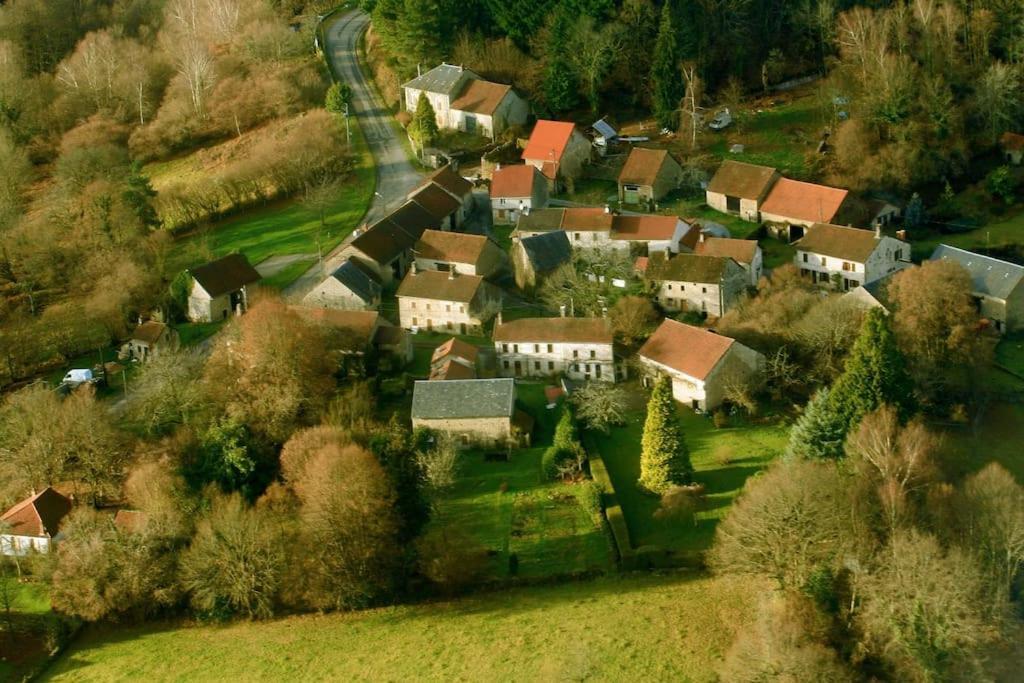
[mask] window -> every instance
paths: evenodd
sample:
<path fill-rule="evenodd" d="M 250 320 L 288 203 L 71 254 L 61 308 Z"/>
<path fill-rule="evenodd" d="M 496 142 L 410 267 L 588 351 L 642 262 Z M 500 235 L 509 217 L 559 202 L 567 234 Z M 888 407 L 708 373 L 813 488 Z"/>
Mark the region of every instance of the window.
<path fill-rule="evenodd" d="M 446 312 L 451 312 L 451 308 L 450 304 L 446 304 L 445 308 Z"/>
<path fill-rule="evenodd" d="M 412 319 L 412 324 L 413 326 L 417 326 L 418 324 L 418 318 L 414 317 Z"/>
<path fill-rule="evenodd" d="M 595 350 L 591 350 L 590 353 L 590 357 L 591 359 L 595 359 L 596 357 L 596 352 Z"/>
<path fill-rule="evenodd" d="M 579 241 L 581 238 L 581 236 L 579 232 L 575 232 L 577 233 L 574 233 L 574 240 Z"/>
<path fill-rule="evenodd" d="M 706 287 L 702 287 L 702 293 L 706 294 L 707 293 L 707 289 Z"/>
<path fill-rule="evenodd" d="M 845 271 L 854 271 L 856 267 L 852 263 L 844 261 L 842 264 L 842 270 Z"/>
<path fill-rule="evenodd" d="M 554 369 L 554 362 L 552 361 L 548 361 L 548 369 L 549 371 L 553 371 Z"/>
<path fill-rule="evenodd" d="M 535 353 L 540 353 L 540 346 L 539 344 L 535 344 L 534 347 Z"/>
<path fill-rule="evenodd" d="M 574 363 L 572 367 L 575 372 L 579 372 L 580 368 L 580 364 L 578 363 Z"/>
<path fill-rule="evenodd" d="M 820 259 L 820 264 L 822 267 L 826 267 L 827 263 L 827 261 L 826 257 L 822 256 Z"/>
<path fill-rule="evenodd" d="M 685 285 L 680 285 L 680 291 L 685 292 Z"/>
<path fill-rule="evenodd" d="M 510 363 L 508 360 L 504 360 L 503 362 L 503 366 L 506 370 L 510 368 Z"/>
<path fill-rule="evenodd" d="M 552 353 L 553 351 L 553 345 L 551 344 L 547 344 L 547 353 Z"/>
<path fill-rule="evenodd" d="M 539 371 L 541 369 L 541 365 L 540 361 L 536 361 L 535 360 L 534 365 L 535 370 Z"/>
<path fill-rule="evenodd" d="M 901 248 L 896 250 L 895 256 L 896 260 L 900 261 L 903 260 L 902 254 L 902 250 Z"/>
<path fill-rule="evenodd" d="M 807 253 L 803 253 L 802 255 L 802 259 L 804 263 L 807 263 L 809 259 L 809 255 Z"/>
<path fill-rule="evenodd" d="M 507 342 L 502 344 L 502 349 L 503 353 L 508 353 L 509 349 Z"/>
<path fill-rule="evenodd" d="M 706 303 L 707 302 L 702 300 L 701 304 L 701 308 L 702 312 L 706 312 L 707 308 Z"/>
<path fill-rule="evenodd" d="M 459 310 L 460 313 L 465 313 L 465 306 L 460 305 Z"/>
<path fill-rule="evenodd" d="M 670 292 L 673 289 L 672 284 L 668 284 L 667 287 L 667 288 Z"/>
<path fill-rule="evenodd" d="M 591 239 L 593 242 L 597 242 L 598 241 L 598 237 L 597 233 L 591 233 Z"/>
<path fill-rule="evenodd" d="M 410 302 L 410 307 L 411 309 L 415 309 L 417 308 L 417 304 L 415 301 L 411 301 L 413 302 Z"/>
<path fill-rule="evenodd" d="M 519 350 L 518 344 L 513 344 L 513 352 L 518 354 Z"/>
<path fill-rule="evenodd" d="M 428 304 L 426 304 L 426 310 L 429 311 L 431 310 L 431 306 L 428 302 Z"/>
<path fill-rule="evenodd" d="M 601 378 L 602 374 L 602 366 L 598 364 L 598 365 L 595 366 L 595 375 L 597 378 Z"/>
<path fill-rule="evenodd" d="M 573 358 L 575 359 L 579 357 L 579 351 L 576 349 L 574 349 L 573 352 Z"/>

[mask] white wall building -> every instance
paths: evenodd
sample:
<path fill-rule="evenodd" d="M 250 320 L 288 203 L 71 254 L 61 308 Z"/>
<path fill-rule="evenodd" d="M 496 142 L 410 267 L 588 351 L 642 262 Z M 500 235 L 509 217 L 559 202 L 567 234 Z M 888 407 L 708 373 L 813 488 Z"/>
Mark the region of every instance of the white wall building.
<path fill-rule="evenodd" d="M 910 243 L 882 235 L 880 229 L 868 230 L 819 223 L 811 226 L 803 237 L 795 243 L 796 251 L 794 263 L 801 273 L 817 283 L 833 284 L 838 277 L 838 288 L 845 292 L 910 266 Z"/>
<path fill-rule="evenodd" d="M 498 322 L 493 335 L 499 374 L 504 377 L 551 377 L 563 375 L 576 380 L 595 380 L 611 382 L 624 378 L 624 370 L 616 366 L 612 331 L 608 320 L 603 318 L 574 318 L 561 317 L 520 319 L 506 323 Z"/>

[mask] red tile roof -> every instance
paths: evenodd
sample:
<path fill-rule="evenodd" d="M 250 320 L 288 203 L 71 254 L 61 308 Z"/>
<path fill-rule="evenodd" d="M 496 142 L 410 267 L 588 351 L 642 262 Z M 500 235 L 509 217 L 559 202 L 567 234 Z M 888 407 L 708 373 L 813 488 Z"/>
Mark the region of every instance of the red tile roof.
<path fill-rule="evenodd" d="M 822 222 L 827 223 L 833 219 L 848 194 L 847 190 L 793 180 L 785 178 L 779 178 L 760 207 L 761 214 L 770 214 L 796 220 Z"/>
<path fill-rule="evenodd" d="M 751 264 L 755 257 L 758 245 L 756 240 L 748 240 L 728 238 L 707 237 L 696 244 L 695 253 L 707 256 L 729 257 L 740 263 Z"/>
<path fill-rule="evenodd" d="M 438 362 L 446 357 L 451 355 L 465 359 L 473 363 L 477 360 L 480 351 L 478 347 L 458 339 L 453 337 L 436 348 L 432 356 L 432 363 Z"/>
<path fill-rule="evenodd" d="M 477 373 L 475 367 L 461 362 L 455 358 L 446 358 L 446 359 L 432 366 L 428 379 L 434 381 L 477 379 Z"/>
<path fill-rule="evenodd" d="M 530 159 L 541 160 L 545 162 L 560 161 L 575 129 L 575 123 L 546 120 L 538 120 L 532 132 L 527 145 L 522 154 L 522 159 Z"/>
<path fill-rule="evenodd" d="M 619 215 L 614 218 L 611 235 L 611 239 L 622 240 L 651 241 L 658 240 L 670 240 L 674 234 L 679 220 L 676 216 L 645 215 L 638 216 L 630 215 Z"/>
<path fill-rule="evenodd" d="M 0 518 L 9 528 L 6 532 L 18 536 L 53 537 L 58 533 L 60 522 L 71 511 L 72 505 L 70 500 L 48 486 L 40 492 L 24 500 L 7 510 Z"/>
<path fill-rule="evenodd" d="M 432 230 L 426 230 L 414 247 L 414 251 L 417 256 L 438 261 L 475 264 L 479 261 L 488 242 L 488 238 L 482 235 L 478 235 Z"/>
<path fill-rule="evenodd" d="M 471 79 L 460 96 L 450 103 L 450 109 L 465 111 L 487 115 L 492 115 L 510 90 L 512 86 L 481 80 Z"/>
<path fill-rule="evenodd" d="M 704 380 L 725 355 L 736 340 L 703 329 L 682 323 L 666 318 L 639 351 L 640 356 L 670 368 L 698 380 Z"/>
<path fill-rule="evenodd" d="M 612 229 L 614 214 L 608 213 L 601 207 L 574 207 L 564 209 L 561 220 L 560 229 L 567 231 L 590 231 L 607 232 Z"/>
<path fill-rule="evenodd" d="M 526 164 L 505 166 L 493 172 L 490 191 L 491 197 L 511 198 L 532 197 L 536 176 L 540 174 L 536 167 Z"/>

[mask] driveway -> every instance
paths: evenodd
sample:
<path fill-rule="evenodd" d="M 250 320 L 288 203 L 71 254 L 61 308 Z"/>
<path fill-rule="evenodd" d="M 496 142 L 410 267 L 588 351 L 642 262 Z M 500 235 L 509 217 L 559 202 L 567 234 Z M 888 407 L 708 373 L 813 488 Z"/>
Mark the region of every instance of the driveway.
<path fill-rule="evenodd" d="M 350 110 L 357 118 L 374 159 L 377 179 L 375 195 L 365 219 L 368 225 L 398 207 L 409 191 L 421 182 L 423 177 L 410 163 L 392 122 L 393 118 L 364 75 L 359 62 L 358 43 L 370 20 L 368 15 L 360 10 L 353 10 L 336 19 L 326 31 L 324 50 L 340 79 L 352 87 L 352 103 Z M 322 279 L 320 265 L 315 265 L 288 288 L 285 293 L 290 298 L 301 298 Z M 326 256 L 323 272 L 330 273 L 341 264 L 340 253 L 352 239 L 351 235 Z"/>

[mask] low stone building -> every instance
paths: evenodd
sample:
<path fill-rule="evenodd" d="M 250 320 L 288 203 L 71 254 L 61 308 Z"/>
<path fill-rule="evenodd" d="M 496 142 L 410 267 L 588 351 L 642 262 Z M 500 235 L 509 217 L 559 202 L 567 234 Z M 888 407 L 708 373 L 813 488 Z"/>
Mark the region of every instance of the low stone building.
<path fill-rule="evenodd" d="M 515 407 L 516 393 L 515 380 L 498 378 L 439 381 L 416 381 L 414 387 L 411 413 L 413 429 L 426 428 L 451 437 L 462 447 L 505 448 L 528 444 L 532 420 Z"/>
<path fill-rule="evenodd" d="M 526 164 L 536 167 L 548 180 L 550 188 L 556 190 L 563 185 L 566 178 L 578 178 L 584 166 L 590 162 L 591 154 L 591 145 L 588 139 L 577 130 L 574 123 L 548 120 L 538 120 L 521 155 Z"/>
<path fill-rule="evenodd" d="M 713 317 L 721 317 L 733 306 L 749 285 L 749 274 L 731 258 L 692 254 L 678 254 L 670 259 L 652 258 L 648 263 L 645 273 L 647 279 L 655 284 L 655 299 L 667 312 L 698 311 Z"/>
<path fill-rule="evenodd" d="M 515 234 L 518 238 L 525 238 L 549 232 L 560 231 L 565 233 L 573 249 L 615 249 L 626 252 L 675 253 L 693 250 L 699 235 L 699 230 L 678 217 L 646 214 L 626 213 L 621 214 L 606 207 L 592 207 L 548 208 L 520 215 Z"/>
<path fill-rule="evenodd" d="M 508 268 L 508 257 L 500 247 L 486 236 L 480 235 L 426 230 L 413 248 L 416 265 L 421 270 L 434 270 L 446 272 L 455 269 L 461 274 L 474 275 L 486 278 L 494 277 Z"/>
<path fill-rule="evenodd" d="M 544 278 L 572 261 L 572 248 L 565 232 L 558 230 L 526 237 L 514 236 L 511 254 L 516 286 L 523 291 L 532 292 L 543 282 Z"/>
<path fill-rule="evenodd" d="M 501 310 L 501 291 L 478 276 L 459 274 L 455 269 L 448 272 L 412 270 L 403 280 L 397 292 L 400 324 L 403 328 L 413 330 L 422 329 L 462 334 L 480 334 L 487 319 Z"/>
<path fill-rule="evenodd" d="M 709 183 L 706 192 L 706 202 L 712 208 L 720 212 L 736 215 L 745 221 L 760 222 L 761 205 L 776 182 L 781 177 L 776 169 L 726 159 L 721 165 Z"/>
<path fill-rule="evenodd" d="M 633 147 L 618 177 L 618 195 L 619 201 L 629 204 L 652 203 L 658 201 L 670 192 L 679 188 L 682 181 L 683 169 L 667 150 L 663 150 Z"/>
<path fill-rule="evenodd" d="M 178 335 L 174 328 L 160 321 L 151 320 L 142 323 L 133 330 L 129 339 L 121 351 L 128 358 L 144 362 L 159 355 L 164 349 L 177 347 L 178 341 Z"/>
<path fill-rule="evenodd" d="M 2 525 L 0 533 L 0 554 L 8 556 L 23 556 L 33 552 L 40 553 L 48 553 L 60 538 L 60 525 L 72 508 L 72 501 L 49 486 L 39 492 L 9 508 L 0 518 Z"/>
<path fill-rule="evenodd" d="M 694 253 L 705 256 L 713 256 L 730 258 L 740 265 L 749 275 L 749 284 L 756 288 L 763 272 L 763 252 L 756 240 L 748 240 L 707 236 L 701 231 Z"/>
<path fill-rule="evenodd" d="M 242 314 L 248 306 L 248 297 L 247 288 L 261 279 L 260 275 L 243 254 L 234 253 L 204 264 L 189 271 L 193 281 L 188 301 L 188 319 L 193 322 L 212 322 L 226 319 L 233 313 Z"/>
<path fill-rule="evenodd" d="M 341 265 L 303 298 L 303 304 L 325 308 L 358 310 L 376 308 L 380 302 L 383 288 L 374 271 L 357 259 L 349 257 Z"/>
<path fill-rule="evenodd" d="M 811 226 L 803 237 L 795 243 L 794 263 L 803 275 L 814 282 L 833 286 L 843 291 L 848 291 L 910 266 L 910 245 L 906 242 L 883 235 L 879 228 L 874 231 L 819 223 Z"/>
<path fill-rule="evenodd" d="M 966 269 L 972 280 L 972 294 L 978 306 L 980 315 L 992 322 L 992 326 L 1000 333 L 1017 332 L 1024 329 L 1024 267 L 1008 262 L 943 244 L 937 247 L 931 256 L 931 260 L 942 260 L 956 262 Z"/>
<path fill-rule="evenodd" d="M 493 223 L 498 224 L 516 224 L 521 214 L 547 207 L 549 190 L 547 180 L 536 167 L 526 164 L 501 167 L 493 172 L 490 190 L 490 198 Z"/>
<path fill-rule="evenodd" d="M 806 229 L 817 223 L 830 223 L 840 211 L 848 195 L 848 190 L 783 178 L 779 178 L 760 207 L 760 220 L 767 224 L 769 232 L 778 238 L 793 241 L 802 237 Z"/>
<path fill-rule="evenodd" d="M 554 377 L 563 375 L 575 380 L 593 380 L 614 382 L 625 374 L 625 370 L 616 365 L 612 328 L 606 318 L 560 318 L 529 318 L 496 324 L 493 336 L 498 362 L 498 373 L 506 377 Z"/>
<path fill-rule="evenodd" d="M 453 337 L 437 347 L 432 355 L 429 376 L 429 380 L 441 380 L 476 379 L 480 354 L 480 349 L 476 346 Z"/>
<path fill-rule="evenodd" d="M 660 375 L 671 377 L 674 399 L 695 410 L 708 411 L 717 408 L 725 399 L 727 383 L 734 381 L 752 381 L 764 375 L 764 358 L 757 352 L 732 339 L 701 328 L 666 319 L 642 347 L 638 355 L 645 372 L 645 384 L 650 384 L 652 379 Z"/>

